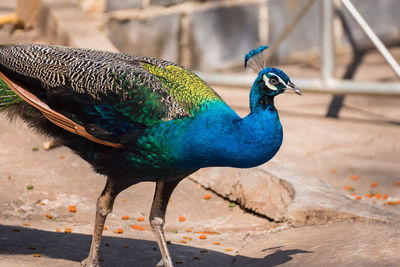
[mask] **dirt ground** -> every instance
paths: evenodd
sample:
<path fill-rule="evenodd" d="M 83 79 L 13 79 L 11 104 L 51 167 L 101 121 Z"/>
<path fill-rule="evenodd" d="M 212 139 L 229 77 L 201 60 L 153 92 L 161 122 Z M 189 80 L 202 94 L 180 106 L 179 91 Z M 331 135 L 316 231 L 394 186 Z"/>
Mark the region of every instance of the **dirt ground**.
<path fill-rule="evenodd" d="M 359 222 L 289 229 L 287 225 L 270 222 L 246 212 L 200 187 L 189 179 L 181 183 L 173 194 L 167 215 L 166 236 L 171 242 L 171 250 L 175 261 L 183 266 L 273 266 L 281 264 L 291 266 L 340 266 L 352 263 L 362 266 L 397 266 L 399 242 L 398 223 L 387 224 Z M 85 258 L 89 248 L 96 200 L 103 187 L 105 178 L 92 172 L 90 167 L 67 149 L 62 147 L 45 152 L 41 147 L 43 138 L 32 133 L 25 125 L 18 123 L 11 125 L 1 117 L 0 149 L 0 239 L 0 266 L 79 266 L 79 261 Z M 313 117 L 288 115 L 284 113 L 281 117 L 286 133 L 284 146 L 277 156 L 279 160 L 294 162 L 300 168 L 305 169 L 348 194 L 344 186 L 351 183 L 359 196 L 370 190 L 370 181 L 378 181 L 377 190 L 398 198 L 400 189 L 391 184 L 398 173 L 397 157 L 399 150 L 396 141 L 399 135 L 399 127 L 385 124 L 362 123 Z M 108 218 L 102 250 L 103 266 L 140 266 L 153 266 L 159 259 L 158 250 L 147 221 L 154 185 L 150 183 L 142 183 L 126 190 L 117 198 L 114 211 Z M 384 205 L 384 200 L 362 198 L 362 201 L 399 214 L 399 206 Z M 198 239 L 202 232 L 217 232 L 204 239 Z M 68 205 L 75 205 L 77 210 L 74 214 L 68 210 Z M 143 231 L 132 229 L 133 224 L 147 228 Z M 359 180 L 353 181 L 349 176 L 359 174 Z M 63 233 L 67 227 L 72 228 L 72 233 Z M 123 234 L 113 233 L 119 228 L 123 229 Z M 138 217 L 145 217 L 145 222 L 137 222 Z M 179 216 L 184 216 L 187 220 L 180 223 Z M 203 199 L 206 194 L 213 196 L 208 200 Z M 121 220 L 122 216 L 129 216 L 129 220 Z M 374 170 L 374 176 L 367 171 Z M 42 257 L 33 257 L 36 253 Z"/>

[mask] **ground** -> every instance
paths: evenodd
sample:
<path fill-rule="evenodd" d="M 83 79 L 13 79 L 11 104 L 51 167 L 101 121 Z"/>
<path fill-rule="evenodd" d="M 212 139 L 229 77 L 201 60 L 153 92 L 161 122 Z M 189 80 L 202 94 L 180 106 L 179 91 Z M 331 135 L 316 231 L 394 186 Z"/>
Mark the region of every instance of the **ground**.
<path fill-rule="evenodd" d="M 335 222 L 324 225 L 293 228 L 285 223 L 276 223 L 247 212 L 199 186 L 187 178 L 175 190 L 167 213 L 166 236 L 171 242 L 170 247 L 174 262 L 179 266 L 360 266 L 398 266 L 400 242 L 397 220 L 389 223 L 355 221 L 343 223 Z M 79 262 L 86 257 L 89 249 L 94 218 L 96 199 L 104 186 L 105 178 L 92 172 L 88 164 L 63 147 L 44 152 L 41 146 L 43 138 L 35 134 L 19 121 L 10 125 L 2 115 L 0 121 L 0 266 L 79 266 Z M 284 143 L 275 158 L 281 162 L 288 162 L 322 180 L 352 198 L 361 197 L 361 201 L 400 215 L 400 205 L 387 205 L 388 201 L 400 199 L 400 186 L 395 185 L 400 179 L 400 142 L 399 114 L 400 98 L 393 96 L 346 96 L 344 106 L 336 120 L 324 117 L 332 95 L 305 92 L 304 96 L 286 94 L 278 97 L 276 105 L 279 111 L 284 130 Z M 101 250 L 102 266 L 154 266 L 161 257 L 148 224 L 148 216 L 155 184 L 143 183 L 134 186 L 121 193 L 116 201 L 114 210 L 107 220 Z M 393 80 L 393 75 L 377 53 L 371 53 L 357 73 L 356 79 L 376 79 Z M 248 112 L 248 90 L 241 88 L 215 88 L 241 116 Z M 0 31 L 0 42 L 17 42 L 29 39 L 36 42 L 44 42 L 34 34 L 17 31 L 10 37 L 10 26 L 4 26 Z M 318 66 L 282 66 L 294 80 L 296 76 L 305 73 L 318 74 Z M 382 198 L 366 197 L 368 193 L 380 193 Z M 70 204 L 76 206 L 76 213 L 69 210 Z M 394 52 L 399 59 L 399 49 L 393 48 Z M 119 227 L 123 233 L 114 233 Z M 211 195 L 211 199 L 204 199 L 205 195 Z M 72 233 L 64 233 L 69 227 Z M 344 59 L 339 71 L 343 70 Z M 126 221 L 122 216 L 130 216 Z M 181 222 L 178 217 L 186 217 Z M 202 234 L 207 239 L 199 239 Z"/>

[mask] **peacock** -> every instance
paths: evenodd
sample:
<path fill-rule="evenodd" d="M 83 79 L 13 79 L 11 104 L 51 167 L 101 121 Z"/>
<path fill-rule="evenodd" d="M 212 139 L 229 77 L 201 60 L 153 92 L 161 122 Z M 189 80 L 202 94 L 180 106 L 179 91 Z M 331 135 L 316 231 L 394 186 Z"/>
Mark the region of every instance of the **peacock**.
<path fill-rule="evenodd" d="M 82 266 L 99 266 L 99 250 L 103 229 L 107 215 L 111 212 L 115 198 L 124 189 L 143 181 L 151 181 L 157 183 L 149 216 L 149 221 L 162 255 L 160 264 L 169 267 L 173 265 L 164 234 L 163 229 L 168 201 L 174 189 L 181 180 L 201 168 L 216 166 L 227 166 L 241 168 L 249 168 L 265 163 L 275 155 L 281 146 L 283 135 L 281 123 L 274 102 L 274 97 L 286 91 L 302 94 L 284 72 L 277 68 L 267 67 L 264 61 L 267 46 L 262 46 L 247 53 L 244 64 L 259 72 L 250 91 L 250 113 L 244 118 L 239 117 L 203 80 L 190 70 L 177 64 L 160 59 L 96 50 L 34 44 L 0 45 L 0 78 L 5 83 L 0 83 L 0 108 L 11 118 L 20 117 L 40 133 L 56 138 L 90 164 L 96 172 L 107 176 L 104 189 L 98 198 L 93 237 L 88 257 L 82 261 Z"/>

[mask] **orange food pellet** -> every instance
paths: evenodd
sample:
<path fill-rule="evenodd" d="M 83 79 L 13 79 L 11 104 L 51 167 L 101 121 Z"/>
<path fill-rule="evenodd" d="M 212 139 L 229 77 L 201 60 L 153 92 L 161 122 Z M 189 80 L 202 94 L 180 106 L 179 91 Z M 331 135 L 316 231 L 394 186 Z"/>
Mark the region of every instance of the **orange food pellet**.
<path fill-rule="evenodd" d="M 147 229 L 145 227 L 141 227 L 137 225 L 132 225 L 132 228 L 136 230 L 139 230 L 142 231 Z"/>
<path fill-rule="evenodd" d="M 194 230 L 192 228 L 188 228 L 184 230 L 187 232 L 192 232 Z"/>
<path fill-rule="evenodd" d="M 360 196 L 356 196 L 355 199 L 360 200 L 363 198 Z"/>
<path fill-rule="evenodd" d="M 346 185 L 345 189 L 347 190 L 351 190 L 352 188 L 352 186 L 348 185 Z"/>
<path fill-rule="evenodd" d="M 141 217 L 137 218 L 137 221 L 141 221 L 139 222 L 144 221 L 144 217 Z"/>
<path fill-rule="evenodd" d="M 68 227 L 66 227 L 64 231 L 66 233 L 71 233 L 72 232 L 72 228 Z"/>
<path fill-rule="evenodd" d="M 358 175 L 355 175 L 351 176 L 351 179 L 355 181 L 356 181 L 360 178 L 359 177 Z"/>
<path fill-rule="evenodd" d="M 123 232 L 124 231 L 120 228 L 117 229 L 113 231 L 113 232 L 117 234 L 122 234 Z"/>
<path fill-rule="evenodd" d="M 224 251 L 229 252 L 234 250 L 231 248 L 226 248 Z"/>
<path fill-rule="evenodd" d="M 61 229 L 60 228 L 56 228 L 56 232 L 61 232 Z"/>
<path fill-rule="evenodd" d="M 378 185 L 378 183 L 374 182 L 373 183 L 372 182 L 370 186 L 373 187 L 377 187 Z"/>
<path fill-rule="evenodd" d="M 187 243 L 187 240 L 183 240 L 185 239 L 181 240 L 180 239 L 180 243 Z"/>
<path fill-rule="evenodd" d="M 33 254 L 33 257 L 41 257 L 41 254 Z"/>
<path fill-rule="evenodd" d="M 400 200 L 399 201 L 398 199 L 397 204 L 400 204 Z"/>
<path fill-rule="evenodd" d="M 60 160 L 65 159 L 65 156 L 59 156 L 59 158 Z"/>
<path fill-rule="evenodd" d="M 203 232 L 198 232 L 202 234 L 209 235 L 213 233 L 209 232 L 201 231 Z"/>
<path fill-rule="evenodd" d="M 121 219 L 124 220 L 128 220 L 129 218 L 129 216 L 122 216 Z"/>
<path fill-rule="evenodd" d="M 38 203 L 43 206 L 47 204 L 46 203 L 42 202 Z"/>
<path fill-rule="evenodd" d="M 220 245 L 222 243 L 215 241 L 217 242 L 213 242 L 214 245 Z"/>
<path fill-rule="evenodd" d="M 76 212 L 76 207 L 74 205 L 70 205 L 69 207 L 69 211 L 72 212 Z"/>
<path fill-rule="evenodd" d="M 394 182 L 395 187 L 396 186 L 400 186 L 400 182 L 396 182 L 398 181 Z"/>
<path fill-rule="evenodd" d="M 375 196 L 375 198 L 380 199 L 381 198 L 381 194 L 380 193 L 376 193 Z"/>
<path fill-rule="evenodd" d="M 384 196 L 382 197 L 384 200 L 388 199 L 389 195 L 388 197 L 388 194 L 384 194 L 386 195 L 382 195 Z"/>
<path fill-rule="evenodd" d="M 179 222 L 180 221 L 182 222 L 186 220 L 186 218 L 182 216 L 180 216 L 179 218 Z"/>
<path fill-rule="evenodd" d="M 185 236 L 182 238 L 190 241 L 193 239 L 190 237 Z"/>
<path fill-rule="evenodd" d="M 207 236 L 205 235 L 201 235 L 200 234 L 199 239 L 207 239 Z"/>
<path fill-rule="evenodd" d="M 52 215 L 46 214 L 45 215 L 47 218 L 52 219 Z"/>
<path fill-rule="evenodd" d="M 357 193 L 353 192 L 349 194 L 352 196 L 356 196 L 356 194 Z"/>
<path fill-rule="evenodd" d="M 368 192 L 365 196 L 368 198 L 371 198 L 373 196 L 369 193 Z"/>
<path fill-rule="evenodd" d="M 109 227 L 105 226 L 104 225 L 103 230 L 108 230 L 108 228 Z"/>
<path fill-rule="evenodd" d="M 205 199 L 208 200 L 206 199 L 211 199 L 211 195 L 208 194 L 204 196 L 204 200 Z"/>
<path fill-rule="evenodd" d="M 27 222 L 23 223 L 24 226 L 30 226 L 31 224 Z"/>

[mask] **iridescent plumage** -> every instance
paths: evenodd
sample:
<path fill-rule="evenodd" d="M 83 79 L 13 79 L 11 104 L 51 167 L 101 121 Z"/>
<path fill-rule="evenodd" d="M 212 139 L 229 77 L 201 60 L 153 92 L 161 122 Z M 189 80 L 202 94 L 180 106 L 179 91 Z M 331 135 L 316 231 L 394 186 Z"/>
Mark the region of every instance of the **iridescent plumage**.
<path fill-rule="evenodd" d="M 96 171 L 107 176 L 107 184 L 98 201 L 94 237 L 90 254 L 84 265 L 98 266 L 98 246 L 106 216 L 111 211 L 113 201 L 117 194 L 126 188 L 141 181 L 157 181 L 156 191 L 150 215 L 150 222 L 161 250 L 165 266 L 172 266 L 172 261 L 165 244 L 162 228 L 169 197 L 178 182 L 199 168 L 214 166 L 226 166 L 246 168 L 259 165 L 271 159 L 279 149 L 283 135 L 279 117 L 273 103 L 274 97 L 286 90 L 300 91 L 290 82 L 289 77 L 278 69 L 265 68 L 261 55 L 266 46 L 251 51 L 245 58 L 245 63 L 261 68 L 250 92 L 250 114 L 244 118 L 239 117 L 207 84 L 191 71 L 174 63 L 162 60 L 94 50 L 38 45 L 0 45 L 0 73 L 11 89 L 0 83 L 0 109 L 5 109 L 10 116 L 19 115 L 33 127 L 46 134 L 56 137 L 91 164 Z"/>

